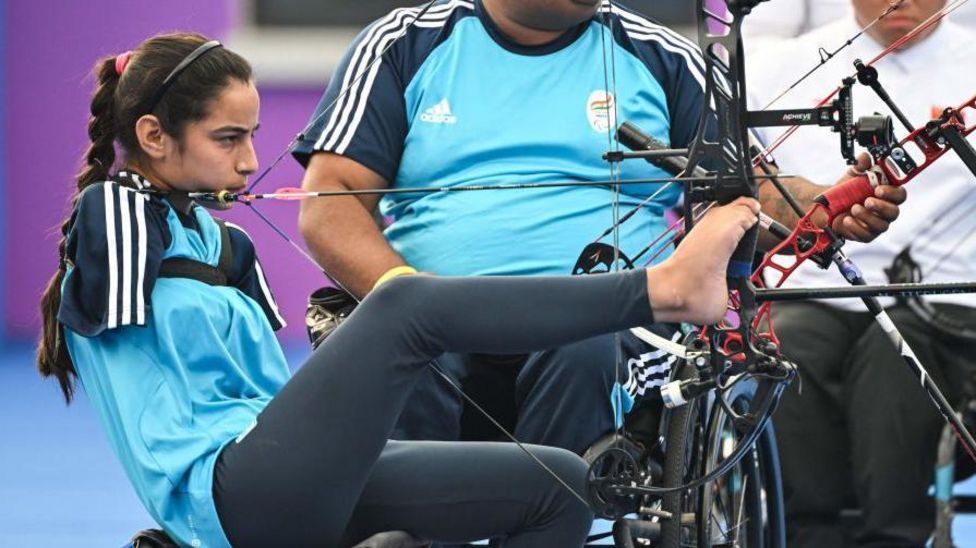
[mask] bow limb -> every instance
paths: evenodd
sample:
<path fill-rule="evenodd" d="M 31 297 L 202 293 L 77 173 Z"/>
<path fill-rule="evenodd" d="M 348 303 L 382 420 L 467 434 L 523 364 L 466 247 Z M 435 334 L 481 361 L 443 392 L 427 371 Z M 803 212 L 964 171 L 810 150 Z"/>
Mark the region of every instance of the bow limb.
<path fill-rule="evenodd" d="M 693 221 L 692 206 L 695 202 L 716 200 L 724 204 L 740 197 L 758 198 L 757 187 L 753 179 L 748 144 L 746 89 L 741 28 L 743 19 L 761 0 L 736 1 L 724 0 L 698 0 L 699 19 L 698 24 L 699 43 L 705 63 L 705 105 L 710 106 L 714 114 L 714 126 L 710 118 L 713 114 L 704 108 L 697 135 L 690 149 L 686 173 L 694 173 L 697 167 L 710 167 L 715 173 L 714 184 L 696 188 L 692 184 L 685 196 L 685 214 L 686 230 L 690 230 Z M 762 352 L 753 345 L 749 332 L 755 312 L 755 298 L 749 281 L 752 259 L 757 247 L 759 226 L 755 225 L 743 236 L 730 261 L 727 279 L 730 291 L 731 313 L 738 317 L 733 321 L 722 323 L 704 331 L 710 340 L 712 371 L 717 373 L 725 370 L 730 361 L 748 364 L 755 363 Z"/>

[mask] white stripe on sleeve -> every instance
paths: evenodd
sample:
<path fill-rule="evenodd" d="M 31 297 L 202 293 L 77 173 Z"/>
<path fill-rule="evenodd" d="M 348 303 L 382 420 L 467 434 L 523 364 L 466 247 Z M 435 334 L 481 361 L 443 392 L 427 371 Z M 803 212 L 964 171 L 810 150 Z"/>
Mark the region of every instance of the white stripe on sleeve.
<path fill-rule="evenodd" d="M 263 299 L 279 324 L 283 327 L 287 325 L 284 319 L 280 314 L 278 306 L 270 290 L 266 277 L 258 259 L 256 249 L 255 250 L 255 256 L 254 268 L 257 276 Z M 253 240 L 245 229 L 240 226 L 230 222 L 225 221 L 225 225 L 230 228 L 234 228 L 244 234 L 253 244 Z"/>
<path fill-rule="evenodd" d="M 336 127 L 344 124 L 347 103 L 354 100 L 358 95 L 350 89 L 354 77 L 358 77 L 361 71 L 360 64 L 367 65 L 370 57 L 363 58 L 364 53 L 374 43 L 377 33 L 381 34 L 389 28 L 394 27 L 409 13 L 409 8 L 400 8 L 395 10 L 374 25 L 363 39 L 357 46 L 343 76 L 342 84 L 339 90 L 340 94 L 344 93 L 333 106 L 333 110 L 330 114 L 329 119 L 313 148 L 318 149 L 325 148 L 325 141 L 326 137 L 336 131 Z M 360 82 L 356 82 L 357 87 Z"/>
<path fill-rule="evenodd" d="M 255 256 L 255 262 L 254 266 L 257 274 L 261 290 L 264 298 L 279 324 L 283 327 L 287 324 L 280 314 L 277 304 L 272 295 L 268 286 L 267 281 L 259 260 Z"/>
<path fill-rule="evenodd" d="M 107 297 L 108 301 L 107 328 L 111 329 L 117 327 L 118 315 L 117 298 L 118 285 L 116 233 L 115 226 L 115 204 L 112 184 L 106 183 L 103 187 L 106 220 L 106 226 L 105 230 L 106 238 L 108 265 L 108 293 Z"/>
<path fill-rule="evenodd" d="M 336 103 L 327 123 L 318 137 L 313 148 L 317 150 L 334 150 L 338 153 L 343 153 L 357 130 L 365 109 L 368 97 L 383 61 L 379 56 L 391 42 L 395 41 L 415 20 L 409 16 L 416 16 L 421 8 L 398 8 L 378 21 L 356 47 L 344 74 L 340 94 L 352 86 Z M 416 27 L 435 28 L 443 26 L 458 6 L 474 9 L 473 4 L 465 0 L 453 0 L 431 9 L 416 23 Z M 371 67 L 363 79 L 362 74 L 366 67 Z M 354 82 L 355 77 L 360 79 Z"/>
<path fill-rule="evenodd" d="M 130 201 L 131 189 L 119 187 L 119 210 L 120 214 L 119 229 L 121 233 L 122 247 L 121 257 L 122 267 L 122 280 L 121 289 L 122 301 L 120 325 L 128 325 L 132 323 L 131 315 L 132 311 L 132 237 L 131 230 Z"/>
<path fill-rule="evenodd" d="M 137 325 L 145 325 L 145 272 L 147 257 L 147 234 L 145 218 L 145 205 L 149 199 L 144 194 L 135 194 L 135 214 L 137 226 L 137 249 L 138 255 L 137 262 L 136 303 L 135 309 Z"/>

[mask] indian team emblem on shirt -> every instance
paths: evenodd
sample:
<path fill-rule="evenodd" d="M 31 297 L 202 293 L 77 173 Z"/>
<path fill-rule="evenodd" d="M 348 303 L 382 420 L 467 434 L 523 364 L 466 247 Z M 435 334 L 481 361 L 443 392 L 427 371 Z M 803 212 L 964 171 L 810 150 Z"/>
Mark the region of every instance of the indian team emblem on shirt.
<path fill-rule="evenodd" d="M 615 114 L 615 101 L 613 95 L 604 90 L 597 90 L 592 92 L 587 100 L 586 109 L 587 116 L 589 123 L 593 130 L 599 133 L 607 133 L 612 127 L 616 127 Z"/>

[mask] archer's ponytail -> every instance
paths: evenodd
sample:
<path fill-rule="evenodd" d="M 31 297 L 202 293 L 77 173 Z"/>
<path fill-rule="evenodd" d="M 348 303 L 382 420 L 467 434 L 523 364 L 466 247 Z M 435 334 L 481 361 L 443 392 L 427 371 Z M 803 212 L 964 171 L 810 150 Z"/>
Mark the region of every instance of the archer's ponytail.
<path fill-rule="evenodd" d="M 84 155 L 84 167 L 77 177 L 78 188 L 79 192 L 92 183 L 106 180 L 115 161 L 116 120 L 114 98 L 120 77 L 116 70 L 116 63 L 114 57 L 101 60 L 96 68 L 98 83 L 91 102 L 90 109 L 91 116 L 88 125 L 88 133 L 90 144 Z"/>
<path fill-rule="evenodd" d="M 115 127 L 114 98 L 119 79 L 115 66 L 114 57 L 100 60 L 96 66 L 97 86 L 92 98 L 90 109 L 91 116 L 88 123 L 88 133 L 90 144 L 84 155 L 83 168 L 77 176 L 77 188 L 71 199 L 72 210 L 81 192 L 90 185 L 107 179 L 115 159 Z M 65 257 L 66 243 L 70 220 L 70 216 L 62 221 L 61 236 L 58 246 L 59 260 L 58 268 L 48 283 L 41 298 L 42 333 L 37 350 L 37 362 L 40 373 L 45 377 L 55 375 L 68 404 L 73 397 L 75 371 L 63 341 L 63 330 L 57 318 L 61 300 L 61 287 L 66 271 Z"/>
<path fill-rule="evenodd" d="M 109 179 L 116 161 L 116 144 L 129 162 L 143 158 L 134 126 L 140 117 L 151 114 L 158 118 L 162 130 L 181 141 L 186 124 L 205 118 L 219 94 L 231 80 L 250 82 L 252 75 L 250 64 L 238 55 L 224 48 L 218 48 L 187 67 L 185 74 L 170 86 L 158 104 L 148 106 L 167 75 L 188 55 L 209 39 L 196 33 L 171 33 L 150 38 L 133 51 L 118 56 L 100 60 L 93 69 L 98 82 L 91 101 L 88 134 L 90 140 L 70 203 L 73 211 L 82 191 L 88 186 Z M 42 377 L 56 376 L 67 403 L 71 401 L 74 391 L 76 373 L 64 342 L 63 329 L 57 319 L 61 301 L 61 286 L 66 273 L 66 242 L 71 220 L 70 214 L 62 223 L 58 268 L 47 285 L 41 300 L 42 332 L 37 349 L 37 366 Z"/>

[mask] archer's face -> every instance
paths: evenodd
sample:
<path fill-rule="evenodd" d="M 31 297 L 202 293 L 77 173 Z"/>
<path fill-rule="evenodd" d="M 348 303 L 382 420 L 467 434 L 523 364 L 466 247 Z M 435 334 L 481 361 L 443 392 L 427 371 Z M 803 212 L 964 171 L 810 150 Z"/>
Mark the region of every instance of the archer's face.
<path fill-rule="evenodd" d="M 570 29 L 592 17 L 597 12 L 602 0 L 504 0 L 504 2 L 509 3 L 513 17 L 521 24 L 534 29 L 550 31 L 561 31 Z"/>
<path fill-rule="evenodd" d="M 882 45 L 887 47 L 908 33 L 945 6 L 947 0 L 905 0 L 899 8 L 887 16 L 867 31 L 869 35 Z M 883 12 L 890 4 L 890 0 L 852 0 L 855 13 L 858 23 L 863 27 L 869 24 Z M 908 46 L 929 35 L 937 25 L 934 25 L 917 36 Z"/>
<path fill-rule="evenodd" d="M 245 83 L 233 79 L 214 101 L 208 116 L 201 120 L 187 124 L 181 145 L 171 152 L 158 168 L 160 174 L 172 188 L 185 191 L 217 191 L 221 190 L 240 191 L 246 187 L 247 178 L 257 170 L 258 164 L 253 144 L 254 134 L 258 126 L 259 106 L 259 96 L 253 82 Z"/>

